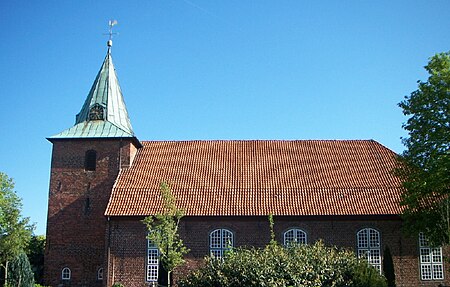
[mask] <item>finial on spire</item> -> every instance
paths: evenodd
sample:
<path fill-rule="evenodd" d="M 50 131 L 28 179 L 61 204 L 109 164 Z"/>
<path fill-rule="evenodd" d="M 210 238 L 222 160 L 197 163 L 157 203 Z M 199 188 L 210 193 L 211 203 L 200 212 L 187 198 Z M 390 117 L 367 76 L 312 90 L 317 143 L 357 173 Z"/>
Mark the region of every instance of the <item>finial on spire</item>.
<path fill-rule="evenodd" d="M 107 46 L 110 48 L 112 45 L 112 41 L 113 35 L 115 35 L 118 33 L 114 33 L 112 32 L 113 26 L 114 26 L 118 24 L 117 20 L 109 20 L 109 24 L 108 22 L 109 28 L 109 39 L 107 43 Z"/>

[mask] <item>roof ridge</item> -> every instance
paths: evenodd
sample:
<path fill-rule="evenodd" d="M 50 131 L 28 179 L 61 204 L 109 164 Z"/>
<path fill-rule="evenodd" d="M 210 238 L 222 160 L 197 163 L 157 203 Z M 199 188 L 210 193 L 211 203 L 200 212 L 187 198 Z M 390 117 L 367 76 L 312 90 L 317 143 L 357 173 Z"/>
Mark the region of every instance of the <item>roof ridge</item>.
<path fill-rule="evenodd" d="M 321 188 L 303 187 L 299 188 L 289 187 L 283 187 L 283 189 L 269 187 L 271 188 L 222 188 L 212 187 L 206 186 L 208 187 L 200 187 L 196 188 L 184 187 L 179 188 L 179 190 L 187 191 L 194 190 L 204 190 L 208 189 L 215 190 L 233 190 L 244 191 L 249 190 L 266 191 L 264 190 L 273 191 L 277 191 L 282 192 L 285 190 L 305 190 L 312 191 L 310 190 L 331 191 L 335 190 L 340 191 L 346 190 L 344 191 L 371 190 L 378 190 L 395 189 L 395 190 L 403 188 L 402 186 L 396 186 L 374 187 L 357 187 L 353 188 L 331 187 Z M 117 187 L 114 183 L 113 189 L 127 190 L 144 191 L 149 191 L 160 190 L 159 187 L 152 188 L 142 187 L 132 188 L 134 187 Z M 170 187 L 174 190 L 176 190 L 176 187 L 172 186 Z"/>
<path fill-rule="evenodd" d="M 162 142 L 160 143 L 169 142 L 370 142 L 379 143 L 378 141 L 371 139 L 194 139 L 192 140 L 143 140 L 142 142 L 155 143 Z"/>

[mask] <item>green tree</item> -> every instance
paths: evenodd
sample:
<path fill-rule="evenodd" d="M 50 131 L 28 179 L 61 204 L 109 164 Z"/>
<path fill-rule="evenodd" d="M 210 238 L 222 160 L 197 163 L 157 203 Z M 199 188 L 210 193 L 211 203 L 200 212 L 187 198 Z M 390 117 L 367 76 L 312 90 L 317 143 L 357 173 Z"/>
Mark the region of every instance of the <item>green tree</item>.
<path fill-rule="evenodd" d="M 408 119 L 402 126 L 408 133 L 408 137 L 404 138 L 403 142 L 406 148 L 401 157 L 401 166 L 397 171 L 404 181 L 404 192 L 402 196 L 402 203 L 405 208 L 403 216 L 406 223 L 407 230 L 411 233 L 416 234 L 423 231 L 433 244 L 450 243 L 450 204 L 449 200 L 450 182 L 450 52 L 437 54 L 431 58 L 425 68 L 429 75 L 427 82 L 418 81 L 418 89 L 405 98 L 399 105 Z"/>
<path fill-rule="evenodd" d="M 30 263 L 26 254 L 22 252 L 15 259 L 11 261 L 8 282 L 7 286 L 22 287 L 34 287 L 34 275 Z"/>
<path fill-rule="evenodd" d="M 5 282 L 8 282 L 8 266 L 10 262 L 18 257 L 26 248 L 31 237 L 33 227 L 29 222 L 29 218 L 23 218 L 21 215 L 21 211 L 22 205 L 21 200 L 15 192 L 13 180 L 0 171 L 0 265 L 4 268 Z"/>
<path fill-rule="evenodd" d="M 44 257 L 45 241 L 46 239 L 44 235 L 33 235 L 30 241 L 26 252 L 33 271 L 34 275 L 35 282 L 42 284 L 43 274 L 44 261 Z"/>
<path fill-rule="evenodd" d="M 148 239 L 158 248 L 162 265 L 167 272 L 167 280 L 168 286 L 171 286 L 170 278 L 173 270 L 185 262 L 183 256 L 190 251 L 184 245 L 178 233 L 180 220 L 184 216 L 184 212 L 176 207 L 176 201 L 168 184 L 164 182 L 161 185 L 161 194 L 163 201 L 164 213 L 151 216 L 147 216 L 144 220 L 148 230 Z"/>

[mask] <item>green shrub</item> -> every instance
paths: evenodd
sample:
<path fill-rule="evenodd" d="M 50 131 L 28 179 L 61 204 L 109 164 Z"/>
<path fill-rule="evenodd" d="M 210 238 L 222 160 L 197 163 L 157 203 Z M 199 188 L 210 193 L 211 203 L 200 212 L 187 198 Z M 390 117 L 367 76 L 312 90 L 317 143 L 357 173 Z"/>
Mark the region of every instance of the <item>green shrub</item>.
<path fill-rule="evenodd" d="M 288 248 L 275 244 L 270 244 L 263 249 L 253 248 L 237 248 L 227 253 L 223 259 L 207 258 L 204 266 L 188 275 L 185 279 L 179 281 L 177 286 L 184 287 L 236 287 L 240 286 L 253 287 L 282 287 L 286 286 L 309 287 L 386 287 L 385 279 L 381 276 L 377 270 L 369 266 L 366 261 L 357 259 L 354 253 L 336 248 L 325 246 L 321 241 L 311 245 L 294 245 Z"/>
<path fill-rule="evenodd" d="M 368 264 L 365 260 L 360 262 L 360 264 L 356 265 L 353 271 L 353 276 L 352 280 L 353 282 L 351 286 L 354 287 L 388 287 L 387 282 L 384 276 L 381 276 L 378 270 L 368 265 Z"/>
<path fill-rule="evenodd" d="M 116 282 L 116 283 L 113 284 L 112 287 L 126 287 L 121 283 Z"/>

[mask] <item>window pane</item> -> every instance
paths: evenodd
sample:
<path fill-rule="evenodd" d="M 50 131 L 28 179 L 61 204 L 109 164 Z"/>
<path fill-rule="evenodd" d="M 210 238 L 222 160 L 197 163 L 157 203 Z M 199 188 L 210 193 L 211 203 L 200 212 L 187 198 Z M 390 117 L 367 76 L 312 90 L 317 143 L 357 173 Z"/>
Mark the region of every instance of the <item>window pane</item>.
<path fill-rule="evenodd" d="M 428 241 L 423 233 L 420 233 L 419 236 L 419 243 L 420 247 L 427 247 L 429 245 Z"/>
<path fill-rule="evenodd" d="M 380 265 L 381 263 L 381 259 L 380 250 L 378 249 L 372 249 L 369 254 L 370 256 L 369 263 L 373 265 Z"/>
<path fill-rule="evenodd" d="M 222 257 L 222 250 L 214 249 L 212 249 L 211 252 L 211 254 L 213 257 L 220 258 Z"/>
<path fill-rule="evenodd" d="M 306 244 L 306 233 L 304 231 L 297 229 L 296 232 L 296 236 L 294 240 L 298 243 L 305 244 Z"/>
<path fill-rule="evenodd" d="M 370 229 L 369 233 L 370 235 L 369 241 L 370 243 L 370 247 L 373 248 L 378 248 L 380 245 L 379 232 L 373 229 Z"/>
<path fill-rule="evenodd" d="M 220 230 L 215 230 L 217 231 L 213 231 L 210 236 L 210 248 L 221 248 L 221 234 Z"/>
<path fill-rule="evenodd" d="M 228 249 L 233 246 L 232 232 L 231 234 L 231 232 L 227 230 L 223 230 L 222 237 L 222 248 L 227 249 Z"/>
<path fill-rule="evenodd" d="M 420 262 L 423 263 L 431 263 L 430 249 L 428 248 L 420 248 Z"/>
<path fill-rule="evenodd" d="M 149 249 L 148 252 L 148 264 L 158 264 L 159 256 L 158 252 L 159 253 L 157 249 Z"/>
<path fill-rule="evenodd" d="M 358 243 L 358 248 L 367 248 L 368 246 L 368 230 L 366 229 L 364 229 L 359 232 L 358 233 L 357 239 Z"/>
<path fill-rule="evenodd" d="M 435 263 L 442 263 L 442 253 L 441 248 L 433 248 L 432 251 L 432 262 Z"/>
<path fill-rule="evenodd" d="M 358 256 L 359 258 L 368 259 L 369 255 L 368 254 L 368 250 L 364 250 L 360 249 L 358 251 Z"/>
<path fill-rule="evenodd" d="M 435 265 L 431 266 L 433 267 L 433 279 L 437 280 L 442 279 L 443 279 L 443 266 L 440 264 Z"/>
<path fill-rule="evenodd" d="M 427 264 L 422 264 L 421 267 L 421 274 L 422 280 L 431 280 L 432 278 L 431 269 L 431 265 Z"/>
<path fill-rule="evenodd" d="M 148 248 L 156 248 L 156 245 L 154 244 L 152 244 L 154 243 L 149 240 L 147 240 L 148 244 Z"/>
<path fill-rule="evenodd" d="M 290 230 L 285 232 L 284 235 L 284 245 L 288 245 L 294 241 L 294 230 L 292 229 Z"/>
<path fill-rule="evenodd" d="M 149 265 L 148 268 L 147 277 L 147 281 L 157 281 L 158 279 L 158 265 Z"/>

